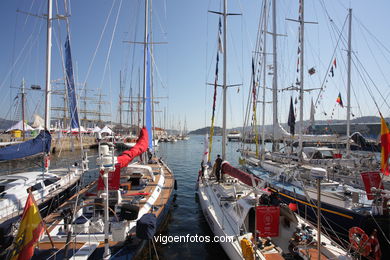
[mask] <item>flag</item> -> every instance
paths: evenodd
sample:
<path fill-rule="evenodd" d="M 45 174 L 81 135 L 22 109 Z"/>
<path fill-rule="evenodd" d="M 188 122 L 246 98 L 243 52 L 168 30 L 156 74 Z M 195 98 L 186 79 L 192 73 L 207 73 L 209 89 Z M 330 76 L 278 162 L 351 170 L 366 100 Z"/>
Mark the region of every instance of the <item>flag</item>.
<path fill-rule="evenodd" d="M 308 72 L 311 76 L 312 75 L 316 73 L 316 71 L 314 67 L 313 67 L 309 69 Z"/>
<path fill-rule="evenodd" d="M 34 245 L 38 240 L 44 230 L 43 221 L 40 214 L 39 210 L 32 195 L 31 192 L 28 196 L 23 213 L 18 232 L 14 240 L 13 244 L 13 248 L 9 259 L 14 260 L 22 260 L 29 259 L 33 256 L 34 252 Z"/>
<path fill-rule="evenodd" d="M 341 94 L 339 91 L 339 94 L 336 100 L 337 103 L 342 107 L 343 107 L 343 102 L 342 101 Z"/>
<path fill-rule="evenodd" d="M 219 23 L 218 27 L 219 25 L 218 34 L 218 49 L 222 54 L 223 52 L 223 48 L 221 36 L 222 34 L 222 27 L 221 18 L 219 18 Z"/>
<path fill-rule="evenodd" d="M 334 74 L 333 65 L 330 70 L 331 76 L 334 77 Z"/>
<path fill-rule="evenodd" d="M 336 69 L 337 67 L 336 58 L 334 58 L 333 65 Z"/>
<path fill-rule="evenodd" d="M 290 128 L 290 132 L 293 136 L 295 133 L 295 117 L 294 113 L 293 100 L 291 96 L 290 105 L 288 120 L 288 125 Z"/>
<path fill-rule="evenodd" d="M 315 111 L 315 107 L 313 101 L 313 99 L 311 99 L 311 103 L 310 116 L 310 125 L 313 126 L 314 126 L 314 121 L 315 121 L 314 117 Z"/>
<path fill-rule="evenodd" d="M 390 152 L 390 132 L 388 128 L 387 124 L 385 120 L 381 114 L 381 170 L 385 175 L 389 175 L 390 173 L 389 165 L 388 161 Z"/>

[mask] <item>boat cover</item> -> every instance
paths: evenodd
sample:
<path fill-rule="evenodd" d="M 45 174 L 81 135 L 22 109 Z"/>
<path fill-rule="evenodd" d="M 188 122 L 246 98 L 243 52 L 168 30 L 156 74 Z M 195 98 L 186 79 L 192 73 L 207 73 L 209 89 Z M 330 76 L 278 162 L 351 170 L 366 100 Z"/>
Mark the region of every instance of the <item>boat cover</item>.
<path fill-rule="evenodd" d="M 17 159 L 23 158 L 44 152 L 47 153 L 50 151 L 51 141 L 51 134 L 47 131 L 41 131 L 39 135 L 33 139 L 20 143 L 2 148 L 0 150 L 0 161 L 12 160 Z"/>
<path fill-rule="evenodd" d="M 253 182 L 257 186 L 261 181 L 258 177 L 252 174 L 249 174 L 234 167 L 229 164 L 228 162 L 224 161 L 222 164 L 222 169 L 221 167 L 222 174 L 227 174 L 239 180 L 243 183 L 249 186 L 253 186 Z"/>
<path fill-rule="evenodd" d="M 155 215 L 151 213 L 147 213 L 142 216 L 137 222 L 136 227 L 136 235 L 138 238 L 147 240 L 152 239 L 156 231 L 156 217 Z"/>
<path fill-rule="evenodd" d="M 136 157 L 147 151 L 148 145 L 148 132 L 145 126 L 141 130 L 140 135 L 137 142 L 135 146 L 134 146 L 130 149 L 125 151 L 120 155 L 117 157 L 117 161 L 119 165 L 120 168 L 128 167 L 126 166 Z"/>

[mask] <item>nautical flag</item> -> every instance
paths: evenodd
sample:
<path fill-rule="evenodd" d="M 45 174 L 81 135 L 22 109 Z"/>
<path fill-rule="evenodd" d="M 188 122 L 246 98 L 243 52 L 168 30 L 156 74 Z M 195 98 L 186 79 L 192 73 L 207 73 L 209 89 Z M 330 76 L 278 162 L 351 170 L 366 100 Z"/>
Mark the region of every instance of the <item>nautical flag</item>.
<path fill-rule="evenodd" d="M 313 67 L 309 69 L 308 72 L 311 76 L 312 75 L 316 73 L 316 71 L 314 67 Z"/>
<path fill-rule="evenodd" d="M 333 65 L 336 69 L 337 67 L 336 58 L 334 58 Z"/>
<path fill-rule="evenodd" d="M 33 256 L 34 252 L 34 245 L 38 240 L 44 230 L 43 222 L 38 208 L 33 198 L 31 192 L 28 196 L 25 206 L 20 224 L 17 235 L 14 240 L 13 247 L 9 260 L 24 260 L 29 259 Z"/>
<path fill-rule="evenodd" d="M 388 161 L 390 152 L 390 132 L 388 128 L 387 124 L 384 118 L 380 114 L 381 118 L 381 170 L 385 175 L 389 175 L 390 173 L 389 165 Z"/>
<path fill-rule="evenodd" d="M 293 100 L 291 96 L 290 105 L 288 120 L 288 125 L 290 128 L 290 132 L 293 136 L 295 133 L 295 117 L 294 113 Z"/>
<path fill-rule="evenodd" d="M 339 91 L 339 94 L 336 100 L 337 103 L 342 107 L 343 107 L 343 102 L 342 101 L 341 94 Z"/>
<path fill-rule="evenodd" d="M 218 37 L 218 49 L 222 54 L 223 52 L 223 48 L 221 36 L 222 34 L 222 27 L 221 18 L 219 18 L 219 22 Z"/>
<path fill-rule="evenodd" d="M 331 76 L 334 77 L 334 74 L 333 65 L 330 70 Z"/>

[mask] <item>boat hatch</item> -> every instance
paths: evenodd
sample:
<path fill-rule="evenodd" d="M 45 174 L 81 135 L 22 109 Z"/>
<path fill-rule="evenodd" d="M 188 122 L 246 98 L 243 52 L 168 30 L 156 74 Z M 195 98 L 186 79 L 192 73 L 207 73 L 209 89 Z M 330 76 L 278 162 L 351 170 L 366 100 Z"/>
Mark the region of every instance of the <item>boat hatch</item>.
<path fill-rule="evenodd" d="M 35 191 L 40 190 L 43 188 L 41 183 L 38 183 L 32 186 L 31 187 L 31 191 Z"/>
<path fill-rule="evenodd" d="M 59 181 L 61 179 L 57 178 L 49 178 L 51 179 L 47 179 L 43 181 L 43 182 L 46 187 Z"/>

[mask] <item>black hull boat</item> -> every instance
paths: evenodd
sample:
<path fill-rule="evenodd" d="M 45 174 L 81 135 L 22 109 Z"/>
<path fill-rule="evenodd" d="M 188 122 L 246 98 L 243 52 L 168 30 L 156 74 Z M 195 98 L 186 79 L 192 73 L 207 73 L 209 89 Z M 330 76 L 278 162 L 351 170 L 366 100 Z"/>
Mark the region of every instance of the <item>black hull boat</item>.
<path fill-rule="evenodd" d="M 321 221 L 323 228 L 337 241 L 346 247 L 350 244 L 349 237 L 349 229 L 356 226 L 362 228 L 368 236 L 374 231 L 372 230 L 377 229 L 377 233 L 382 255 L 390 254 L 389 233 L 390 235 L 390 213 L 388 209 L 384 208 L 382 214 L 373 215 L 371 206 L 365 206 L 351 205 L 351 207 L 344 207 L 338 204 L 336 198 L 327 200 L 322 192 L 321 207 L 322 214 Z M 309 190 L 305 191 L 298 186 L 290 183 L 277 180 L 270 177 L 269 173 L 256 167 L 247 166 L 246 168 L 248 171 L 266 181 L 269 188 L 278 194 L 279 199 L 284 203 L 289 204 L 296 205 L 297 214 L 313 223 L 317 223 L 317 199 L 308 199 L 306 195 L 311 195 Z M 347 196 L 353 196 L 353 194 L 347 194 Z"/>

